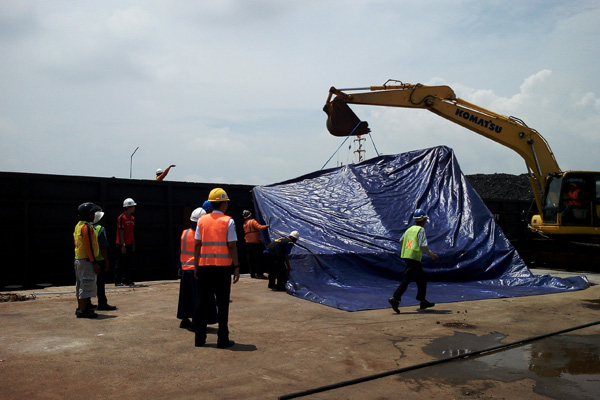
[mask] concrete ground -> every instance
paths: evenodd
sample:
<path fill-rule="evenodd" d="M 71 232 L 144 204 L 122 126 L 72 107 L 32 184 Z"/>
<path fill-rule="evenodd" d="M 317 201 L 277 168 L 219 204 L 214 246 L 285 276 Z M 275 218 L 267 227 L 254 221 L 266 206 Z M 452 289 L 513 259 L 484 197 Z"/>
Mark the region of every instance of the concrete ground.
<path fill-rule="evenodd" d="M 394 370 L 594 322 L 600 320 L 600 285 L 581 291 L 549 295 L 440 304 L 422 313 L 414 307 L 402 307 L 399 316 L 390 309 L 355 312 L 342 311 L 269 290 L 266 282 L 243 276 L 233 288 L 230 312 L 230 332 L 237 345 L 229 349 L 216 349 L 216 330 L 210 331 L 206 348 L 194 348 L 193 333 L 179 327 L 176 317 L 179 281 L 145 282 L 134 288 L 107 286 L 109 302 L 119 307 L 117 311 L 101 312 L 97 320 L 75 319 L 74 287 L 52 287 L 42 290 L 17 292 L 27 297 L 35 293 L 35 300 L 0 303 L 0 399 L 262 399 L 291 398 L 305 390 Z M 515 349 L 512 357 L 506 352 L 429 367 L 313 394 L 302 398 L 324 399 L 502 399 L 595 398 L 600 391 L 600 363 L 598 353 L 600 325 L 596 325 L 559 336 L 554 353 L 577 342 L 573 352 L 556 357 L 540 343 Z M 587 275 L 591 282 L 600 283 L 600 275 Z M 551 360 L 541 366 L 544 357 Z M 571 275 L 552 272 L 555 276 Z"/>

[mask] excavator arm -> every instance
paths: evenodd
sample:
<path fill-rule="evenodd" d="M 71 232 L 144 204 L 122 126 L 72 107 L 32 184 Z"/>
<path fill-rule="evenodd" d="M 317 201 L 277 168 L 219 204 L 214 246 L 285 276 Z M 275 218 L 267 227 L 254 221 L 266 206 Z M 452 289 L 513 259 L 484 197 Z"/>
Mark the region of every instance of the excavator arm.
<path fill-rule="evenodd" d="M 544 190 L 547 177 L 562 172 L 546 140 L 535 130 L 526 126 L 524 122 L 516 118 L 500 115 L 456 97 L 454 92 L 449 86 L 427 86 L 419 84 L 402 84 L 375 86 L 363 88 L 341 89 L 331 88 L 324 110 L 328 115 L 327 128 L 332 135 L 338 136 L 359 135 L 369 132 L 367 123 L 359 119 L 346 104 L 356 104 L 426 109 L 442 117 L 512 149 L 524 159 L 529 173 L 529 178 L 536 201 L 537 208 L 541 213 L 542 207 L 541 194 Z"/>

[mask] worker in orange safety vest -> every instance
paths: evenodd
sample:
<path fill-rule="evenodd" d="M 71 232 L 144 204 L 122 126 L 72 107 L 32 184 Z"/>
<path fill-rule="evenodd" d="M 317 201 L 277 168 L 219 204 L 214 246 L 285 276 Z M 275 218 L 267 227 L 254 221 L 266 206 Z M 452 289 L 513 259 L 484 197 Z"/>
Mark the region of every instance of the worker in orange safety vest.
<path fill-rule="evenodd" d="M 190 219 L 190 227 L 182 232 L 181 236 L 180 251 L 180 256 L 178 272 L 180 279 L 179 299 L 178 303 L 177 318 L 181 320 L 179 327 L 195 332 L 195 326 L 194 322 L 199 302 L 198 289 L 198 282 L 194 277 L 194 263 L 195 233 L 198 219 L 207 212 L 201 206 L 192 212 Z M 217 314 L 216 305 L 213 300 L 213 305 L 211 309 L 211 316 L 208 324 L 213 324 L 217 322 Z"/>
<path fill-rule="evenodd" d="M 212 213 L 203 215 L 198 221 L 195 238 L 195 255 L 194 259 L 195 275 L 199 282 L 199 291 L 200 301 L 196 321 L 195 346 L 200 347 L 204 346 L 206 342 L 206 329 L 209 317 L 212 298 L 216 297 L 218 317 L 217 348 L 227 348 L 232 346 L 236 343 L 229 339 L 228 320 L 232 273 L 234 285 L 239 281 L 239 264 L 237 248 L 237 237 L 235 223 L 231 217 L 225 214 L 230 200 L 226 192 L 221 188 L 215 188 L 210 193 L 208 199 L 214 207 Z"/>
<path fill-rule="evenodd" d="M 242 214 L 245 220 L 243 226 L 245 237 L 247 256 L 249 266 L 249 270 L 251 278 L 262 279 L 268 279 L 264 274 L 264 264 L 263 253 L 265 249 L 260 237 L 260 231 L 267 229 L 270 226 L 260 224 L 252 217 L 252 213 L 248 210 L 244 210 Z"/>

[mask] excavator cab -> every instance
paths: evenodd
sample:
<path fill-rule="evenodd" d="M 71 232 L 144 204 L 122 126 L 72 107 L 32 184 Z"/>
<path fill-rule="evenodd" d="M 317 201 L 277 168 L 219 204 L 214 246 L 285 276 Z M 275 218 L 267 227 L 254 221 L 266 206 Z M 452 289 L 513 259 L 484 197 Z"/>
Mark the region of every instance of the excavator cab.
<path fill-rule="evenodd" d="M 555 223 L 567 227 L 580 227 L 584 230 L 588 227 L 600 227 L 600 174 L 592 172 L 574 171 L 569 171 L 558 175 L 549 177 L 547 181 L 547 185 L 543 211 L 543 215 L 544 223 L 549 224 Z"/>
<path fill-rule="evenodd" d="M 350 135 L 354 136 L 363 135 L 370 133 L 370 130 L 366 121 L 361 121 L 350 108 L 347 103 L 337 97 L 325 105 L 323 109 L 328 116 L 326 124 L 328 130 L 332 135 L 340 137 L 346 137 Z"/>

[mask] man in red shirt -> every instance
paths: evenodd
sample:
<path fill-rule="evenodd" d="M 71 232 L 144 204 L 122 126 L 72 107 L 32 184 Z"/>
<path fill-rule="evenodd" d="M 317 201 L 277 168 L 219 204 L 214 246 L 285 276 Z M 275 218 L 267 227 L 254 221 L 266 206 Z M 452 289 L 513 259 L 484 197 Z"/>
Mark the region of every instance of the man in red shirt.
<path fill-rule="evenodd" d="M 133 260 L 133 254 L 135 250 L 134 230 L 135 224 L 135 219 L 134 215 L 136 203 L 132 198 L 126 198 L 123 203 L 125 210 L 118 218 L 116 240 L 118 257 L 115 266 L 115 286 L 121 286 L 125 285 L 132 286 L 134 285 L 130 277 L 130 272 Z"/>

